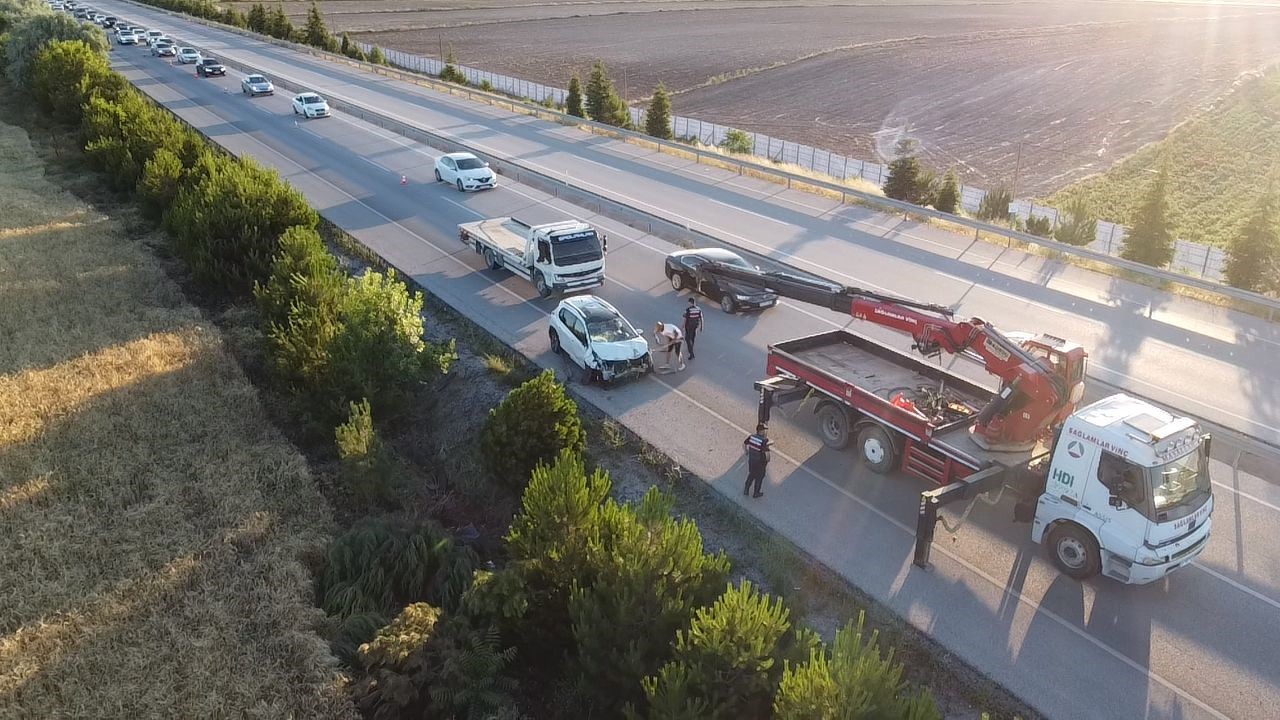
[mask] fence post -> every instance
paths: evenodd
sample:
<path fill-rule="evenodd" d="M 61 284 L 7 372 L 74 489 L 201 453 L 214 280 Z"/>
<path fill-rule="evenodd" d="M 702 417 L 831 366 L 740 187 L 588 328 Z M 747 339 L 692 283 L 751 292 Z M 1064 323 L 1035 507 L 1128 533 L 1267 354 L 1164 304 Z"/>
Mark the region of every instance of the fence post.
<path fill-rule="evenodd" d="M 1201 276 L 1202 279 L 1206 279 L 1207 273 L 1207 268 L 1210 260 L 1211 248 L 1208 246 L 1204 246 L 1205 259 L 1202 267 Z"/>

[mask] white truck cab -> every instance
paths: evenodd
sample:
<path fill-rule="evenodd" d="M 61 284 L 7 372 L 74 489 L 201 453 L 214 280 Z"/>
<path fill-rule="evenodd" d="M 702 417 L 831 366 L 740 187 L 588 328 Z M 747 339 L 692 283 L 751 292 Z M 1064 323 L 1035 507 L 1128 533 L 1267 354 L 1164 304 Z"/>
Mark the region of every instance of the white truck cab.
<path fill-rule="evenodd" d="M 1083 578 L 1099 573 L 1127 584 L 1150 583 L 1191 562 L 1204 550 L 1210 534 L 1213 498 L 1208 469 L 1210 439 L 1192 418 L 1178 417 L 1137 398 L 1118 393 L 1079 410 L 1065 421 L 1055 444 L 1043 491 L 1038 500 L 1032 530 L 1033 540 L 1047 544 L 1057 567 L 1072 577 Z"/>
<path fill-rule="evenodd" d="M 484 257 L 487 266 L 495 270 L 504 268 L 530 281 L 542 297 L 548 297 L 555 292 L 572 292 L 596 288 L 604 283 L 604 239 L 591 225 L 575 220 L 533 225 L 508 216 L 459 225 L 460 239 Z"/>

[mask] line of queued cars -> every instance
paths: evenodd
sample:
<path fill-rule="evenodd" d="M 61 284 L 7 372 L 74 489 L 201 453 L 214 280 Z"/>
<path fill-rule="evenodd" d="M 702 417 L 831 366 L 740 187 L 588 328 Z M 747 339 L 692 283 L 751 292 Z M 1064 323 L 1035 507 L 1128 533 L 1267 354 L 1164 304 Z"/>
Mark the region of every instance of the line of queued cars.
<path fill-rule="evenodd" d="M 580 295 L 562 299 L 549 315 L 549 333 L 554 349 L 583 370 L 588 381 L 609 382 L 653 369 L 648 339 L 613 306 L 595 295 Z M 145 47 L 153 57 L 168 58 L 179 65 L 194 65 L 195 76 L 204 78 L 227 75 L 225 67 L 215 58 L 205 56 L 194 48 L 180 46 L 161 31 L 131 25 L 73 0 L 50 0 L 49 7 L 70 13 L 78 19 L 102 26 L 115 46 Z M 675 291 L 687 289 L 718 301 L 725 312 L 768 308 L 777 302 L 777 295 L 757 288 L 729 286 L 722 281 L 704 278 L 697 268 L 704 262 L 715 261 L 746 265 L 746 260 L 726 250 L 684 250 L 667 257 L 664 269 Z M 434 164 L 435 179 L 464 191 L 496 188 L 496 175 L 485 161 L 468 152 L 442 154 Z M 291 99 L 293 115 L 311 119 L 331 117 L 328 102 L 317 92 L 301 92 Z M 241 78 L 240 91 L 250 97 L 274 94 L 274 84 L 262 73 L 252 72 Z M 621 363 L 635 370 L 616 374 L 605 369 Z"/>

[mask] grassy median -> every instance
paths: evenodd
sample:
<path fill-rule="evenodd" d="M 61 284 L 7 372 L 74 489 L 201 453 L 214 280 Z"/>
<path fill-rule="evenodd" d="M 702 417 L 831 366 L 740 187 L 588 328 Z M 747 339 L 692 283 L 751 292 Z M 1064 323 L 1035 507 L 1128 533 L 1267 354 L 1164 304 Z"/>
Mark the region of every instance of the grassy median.
<path fill-rule="evenodd" d="M 332 520 L 304 459 L 267 421 L 254 388 L 227 352 L 217 331 L 170 280 L 126 211 L 93 209 L 60 188 L 21 129 L 0 124 L 0 543 L 0 717 L 353 717 L 325 643 L 311 630 L 318 619 L 304 558 L 325 542 Z"/>

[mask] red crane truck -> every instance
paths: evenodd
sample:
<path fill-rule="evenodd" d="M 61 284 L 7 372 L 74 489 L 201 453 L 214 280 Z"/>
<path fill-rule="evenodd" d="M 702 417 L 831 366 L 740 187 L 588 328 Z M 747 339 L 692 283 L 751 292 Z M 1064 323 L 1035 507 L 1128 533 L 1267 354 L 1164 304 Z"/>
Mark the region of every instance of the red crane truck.
<path fill-rule="evenodd" d="M 766 379 L 759 381 L 759 422 L 767 422 L 774 403 L 814 399 L 823 443 L 837 450 L 855 444 L 867 466 L 876 473 L 902 472 L 938 486 L 920 495 L 914 564 L 926 568 L 940 506 L 1002 488 L 1015 493 L 1014 521 L 1032 522 L 1032 540 L 1048 545 L 1060 571 L 1081 579 L 1100 573 L 1125 583 L 1149 583 L 1191 562 L 1204 549 L 1210 533 L 1213 498 L 1208 472 L 1209 438 L 1195 420 L 1171 414 L 1139 398 L 1117 394 L 1079 409 L 1088 355 L 1082 347 L 1051 335 L 1005 334 L 981 319 L 956 320 L 951 308 L 889 296 L 801 275 L 710 263 L 701 271 L 765 288 L 787 298 L 821 306 L 911 335 L 917 356 L 842 329 L 769 345 Z M 945 352 L 977 361 L 1001 381 L 994 391 L 929 361 Z"/>

